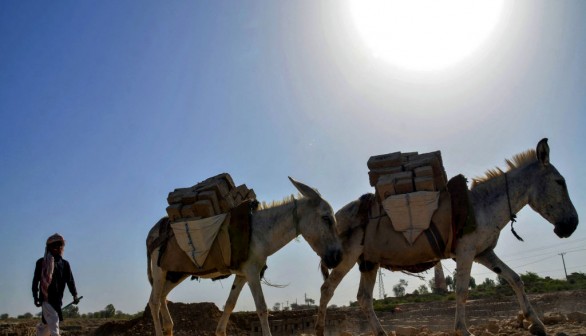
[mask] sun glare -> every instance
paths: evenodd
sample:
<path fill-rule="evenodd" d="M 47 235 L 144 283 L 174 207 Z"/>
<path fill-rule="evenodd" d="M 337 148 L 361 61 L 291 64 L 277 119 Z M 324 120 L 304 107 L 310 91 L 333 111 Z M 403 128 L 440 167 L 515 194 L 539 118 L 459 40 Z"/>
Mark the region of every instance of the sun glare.
<path fill-rule="evenodd" d="M 402 68 L 413 70 L 438 70 L 454 64 L 468 56 L 487 38 L 498 22 L 502 11 L 503 1 L 499 0 L 350 0 L 351 12 L 359 33 L 374 56 L 382 59 Z"/>

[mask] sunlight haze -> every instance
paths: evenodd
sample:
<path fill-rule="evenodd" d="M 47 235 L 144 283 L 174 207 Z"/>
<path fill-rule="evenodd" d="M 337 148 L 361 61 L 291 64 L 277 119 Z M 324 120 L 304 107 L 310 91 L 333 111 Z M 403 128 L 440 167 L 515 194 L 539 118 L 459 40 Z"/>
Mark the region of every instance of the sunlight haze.
<path fill-rule="evenodd" d="M 402 1 L 398 0 L 352 0 L 350 9 L 356 26 L 365 42 L 374 55 L 398 66 L 412 70 L 438 70 L 456 63 L 470 54 L 484 42 L 499 22 L 504 1 L 488 0 L 447 0 L 443 1 L 425 0 Z"/>

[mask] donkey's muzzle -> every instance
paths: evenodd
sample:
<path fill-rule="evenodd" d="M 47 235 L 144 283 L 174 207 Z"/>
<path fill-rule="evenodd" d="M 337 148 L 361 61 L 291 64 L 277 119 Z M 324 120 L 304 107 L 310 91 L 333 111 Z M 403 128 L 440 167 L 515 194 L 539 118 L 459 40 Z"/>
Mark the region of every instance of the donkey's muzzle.
<path fill-rule="evenodd" d="M 554 232 L 555 232 L 558 237 L 562 238 L 566 238 L 572 235 L 572 233 L 576 230 L 578 223 L 578 217 L 576 214 L 576 216 L 562 222 L 559 222 L 555 224 Z"/>
<path fill-rule="evenodd" d="M 339 265 L 342 260 L 342 251 L 339 249 L 330 249 L 326 254 L 322 260 L 326 267 L 330 269 L 334 268 Z"/>

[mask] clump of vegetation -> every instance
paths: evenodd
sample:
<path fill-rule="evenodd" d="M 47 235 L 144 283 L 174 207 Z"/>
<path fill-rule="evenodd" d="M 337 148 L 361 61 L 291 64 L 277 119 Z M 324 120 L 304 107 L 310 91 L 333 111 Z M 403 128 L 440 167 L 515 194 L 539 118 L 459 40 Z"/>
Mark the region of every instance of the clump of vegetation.
<path fill-rule="evenodd" d="M 120 319 L 131 319 L 142 316 L 143 312 L 138 312 L 135 314 L 128 314 L 121 311 L 115 309 L 114 305 L 108 304 L 103 310 L 96 312 L 92 312 L 85 314 L 80 314 L 78 306 L 73 305 L 66 307 L 62 310 L 64 317 L 69 319 L 72 318 L 92 318 L 97 319 L 97 318 Z M 35 316 L 40 318 L 41 312 L 34 315 L 29 312 L 26 313 L 18 316 L 17 315 L 17 319 L 29 319 L 35 317 Z M 5 314 L 0 314 L 0 320 L 6 320 L 10 318 L 9 314 L 3 313 Z"/>
<path fill-rule="evenodd" d="M 448 292 L 443 292 L 435 290 L 428 291 L 424 284 L 410 294 L 405 294 L 405 290 L 408 282 L 402 279 L 393 287 L 394 297 L 386 297 L 383 299 L 373 300 L 373 306 L 375 311 L 392 311 L 401 304 L 423 302 L 450 301 L 455 300 L 455 278 L 445 277 L 448 285 Z M 544 293 L 568 290 L 582 290 L 586 289 L 586 274 L 582 273 L 573 273 L 567 276 L 567 280 L 548 277 L 543 278 L 533 272 L 530 272 L 520 275 L 527 293 Z M 469 286 L 469 298 L 475 299 L 501 297 L 515 295 L 509 284 L 503 278 L 498 277 L 496 281 L 487 277 L 482 283 L 477 285 L 475 279 L 471 278 Z M 358 302 L 350 302 L 350 306 L 354 307 L 358 306 Z"/>

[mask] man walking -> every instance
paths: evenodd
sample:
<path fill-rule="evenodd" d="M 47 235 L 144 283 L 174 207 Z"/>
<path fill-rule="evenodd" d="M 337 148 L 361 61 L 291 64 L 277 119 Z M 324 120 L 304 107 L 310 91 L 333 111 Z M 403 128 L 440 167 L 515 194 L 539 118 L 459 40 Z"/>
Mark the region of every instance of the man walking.
<path fill-rule="evenodd" d="M 61 309 L 64 290 L 66 285 L 74 299 L 76 305 L 79 301 L 73 275 L 69 264 L 66 260 L 62 258 L 65 242 L 64 238 L 60 235 L 56 233 L 47 239 L 44 257 L 37 260 L 32 285 L 32 291 L 35 305 L 42 308 L 42 322 L 37 327 L 37 336 L 56 336 L 60 335 L 59 328 L 59 322 L 63 320 L 62 310 Z"/>

